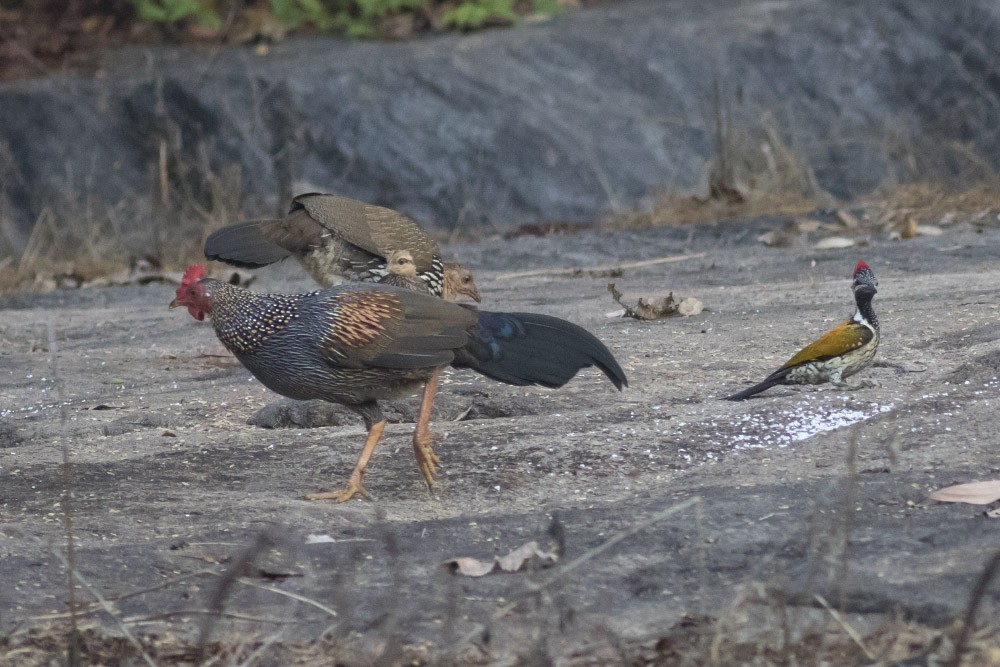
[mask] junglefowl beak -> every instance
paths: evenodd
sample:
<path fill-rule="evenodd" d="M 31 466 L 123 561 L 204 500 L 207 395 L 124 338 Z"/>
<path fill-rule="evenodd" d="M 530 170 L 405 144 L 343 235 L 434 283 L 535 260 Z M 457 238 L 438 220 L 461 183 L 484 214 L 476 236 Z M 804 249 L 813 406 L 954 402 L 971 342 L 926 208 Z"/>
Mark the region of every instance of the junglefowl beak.
<path fill-rule="evenodd" d="M 171 309 L 181 306 L 182 304 L 179 303 L 177 297 L 170 302 L 169 307 Z"/>

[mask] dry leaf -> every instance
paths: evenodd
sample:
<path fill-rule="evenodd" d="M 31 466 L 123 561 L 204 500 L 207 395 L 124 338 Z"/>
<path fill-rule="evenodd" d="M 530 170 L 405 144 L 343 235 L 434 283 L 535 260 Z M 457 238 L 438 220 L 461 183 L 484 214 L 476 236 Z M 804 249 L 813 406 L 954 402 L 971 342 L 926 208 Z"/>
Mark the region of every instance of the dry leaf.
<path fill-rule="evenodd" d="M 842 249 L 851 247 L 855 245 L 855 241 L 852 239 L 844 237 L 829 237 L 821 240 L 812 246 L 814 250 Z"/>
<path fill-rule="evenodd" d="M 512 551 L 507 555 L 496 558 L 497 563 L 504 572 L 515 572 L 523 569 L 534 560 L 534 565 L 538 567 L 546 567 L 555 564 L 558 560 L 558 555 L 554 552 L 543 551 L 535 541 L 531 541 Z"/>
<path fill-rule="evenodd" d="M 848 211 L 843 209 L 838 209 L 835 214 L 836 220 L 848 229 L 856 229 L 860 227 L 860 223 L 856 217 Z"/>
<path fill-rule="evenodd" d="M 622 302 L 622 293 L 617 290 L 614 283 L 608 283 L 608 290 L 616 302 L 623 307 L 624 311 L 620 316 L 643 320 L 654 320 L 675 315 L 694 315 L 703 311 L 703 305 L 701 301 L 692 297 L 687 297 L 678 302 L 670 292 L 666 297 L 650 300 L 639 298 L 635 306 L 631 306 Z M 684 310 L 680 310 L 683 304 Z"/>
<path fill-rule="evenodd" d="M 797 220 L 785 221 L 781 226 L 762 234 L 757 237 L 758 241 L 770 247 L 790 247 L 796 244 L 804 232 L 809 231 Z"/>
<path fill-rule="evenodd" d="M 690 316 L 700 314 L 703 309 L 703 304 L 699 299 L 692 297 L 686 297 L 678 304 L 677 309 L 678 314 L 685 316 Z"/>
<path fill-rule="evenodd" d="M 485 575 L 491 573 L 496 565 L 496 561 L 486 563 L 470 557 L 462 557 L 453 559 L 445 562 L 445 566 L 453 573 L 457 573 L 469 577 L 480 577 Z"/>
<path fill-rule="evenodd" d="M 819 230 L 822 224 L 821 222 L 810 218 L 797 218 L 795 221 L 796 228 L 803 233 L 813 232 Z"/>
<path fill-rule="evenodd" d="M 907 215 L 903 222 L 899 231 L 899 235 L 901 239 L 906 240 L 913 238 L 918 235 L 918 225 L 916 219 L 911 215 Z"/>
<path fill-rule="evenodd" d="M 941 489 L 930 494 L 930 499 L 946 502 L 958 502 L 977 505 L 985 505 L 1000 500 L 1000 479 L 955 485 Z"/>
<path fill-rule="evenodd" d="M 502 556 L 497 556 L 491 561 L 481 561 L 475 558 L 464 557 L 448 560 L 444 564 L 451 572 L 471 577 L 480 577 L 495 572 L 516 572 L 526 569 L 529 565 L 540 568 L 554 565 L 558 560 L 558 554 L 542 550 L 535 541 L 531 541 Z"/>
<path fill-rule="evenodd" d="M 996 508 L 991 510 L 985 511 L 984 514 L 987 518 L 1000 518 L 1000 508 Z"/>

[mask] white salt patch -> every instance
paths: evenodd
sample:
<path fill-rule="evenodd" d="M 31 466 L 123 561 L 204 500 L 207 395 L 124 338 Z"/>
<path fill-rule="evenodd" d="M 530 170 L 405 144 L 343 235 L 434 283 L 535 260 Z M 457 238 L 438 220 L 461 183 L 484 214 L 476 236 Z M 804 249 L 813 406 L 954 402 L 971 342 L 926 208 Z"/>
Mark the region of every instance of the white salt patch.
<path fill-rule="evenodd" d="M 793 443 L 801 442 L 822 433 L 835 430 L 856 424 L 893 409 L 893 405 L 879 405 L 874 403 L 862 406 L 845 407 L 800 405 L 774 413 L 750 414 L 742 416 L 735 425 L 740 432 L 728 436 L 726 440 L 731 449 L 759 449 L 775 446 L 782 449 Z"/>

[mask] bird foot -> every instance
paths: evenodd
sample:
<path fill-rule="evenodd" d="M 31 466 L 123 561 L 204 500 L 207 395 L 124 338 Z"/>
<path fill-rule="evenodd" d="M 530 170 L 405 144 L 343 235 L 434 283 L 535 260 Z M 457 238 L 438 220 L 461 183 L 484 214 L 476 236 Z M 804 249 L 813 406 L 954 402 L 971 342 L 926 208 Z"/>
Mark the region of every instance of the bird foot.
<path fill-rule="evenodd" d="M 439 461 L 439 457 L 434 452 L 432 446 L 433 441 L 439 439 L 438 435 L 429 431 L 425 431 L 427 432 L 414 434 L 413 443 L 414 454 L 416 459 L 417 465 L 425 479 L 429 489 L 433 487 L 434 479 L 436 472 L 436 465 Z"/>
<path fill-rule="evenodd" d="M 368 500 L 372 499 L 361 484 L 361 475 L 356 471 L 351 474 L 345 487 L 341 489 L 333 491 L 328 491 L 306 494 L 305 499 L 314 501 L 321 500 L 334 500 L 339 503 L 345 502 L 358 495 Z"/>

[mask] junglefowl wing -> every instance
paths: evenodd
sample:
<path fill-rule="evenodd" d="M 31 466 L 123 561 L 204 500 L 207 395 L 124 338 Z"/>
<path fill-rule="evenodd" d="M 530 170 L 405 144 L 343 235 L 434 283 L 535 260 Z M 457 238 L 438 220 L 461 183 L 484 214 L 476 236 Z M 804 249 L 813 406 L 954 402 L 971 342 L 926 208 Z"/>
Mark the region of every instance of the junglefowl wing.
<path fill-rule="evenodd" d="M 403 369 L 434 368 L 453 362 L 456 350 L 466 344 L 469 329 L 476 323 L 476 312 L 438 298 L 397 288 L 378 285 L 335 292 L 328 303 L 325 333 L 321 343 L 327 363 L 340 367 Z"/>

